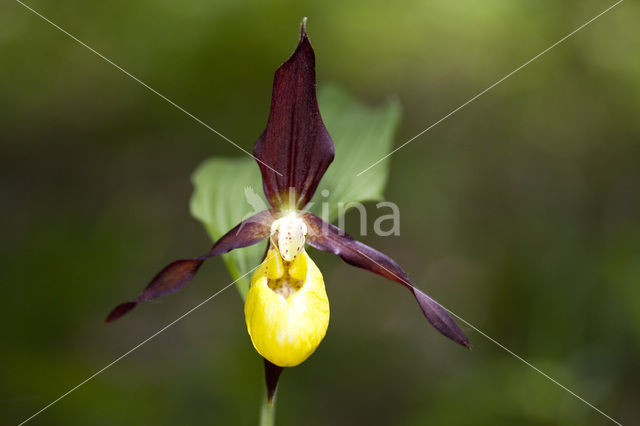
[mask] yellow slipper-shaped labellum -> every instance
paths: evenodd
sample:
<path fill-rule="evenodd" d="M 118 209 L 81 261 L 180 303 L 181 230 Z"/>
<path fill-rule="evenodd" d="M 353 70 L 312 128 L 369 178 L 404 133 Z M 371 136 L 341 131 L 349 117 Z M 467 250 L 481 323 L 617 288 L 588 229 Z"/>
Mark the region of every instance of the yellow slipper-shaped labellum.
<path fill-rule="evenodd" d="M 250 289 L 247 295 L 245 305 L 245 317 L 248 331 L 255 349 L 265 358 L 274 364 L 283 367 L 292 367 L 300 364 L 312 354 L 325 336 L 329 321 L 329 304 L 321 272 L 303 248 L 291 262 L 283 261 L 278 252 L 272 248 L 268 253 L 266 258 L 253 275 Z"/>

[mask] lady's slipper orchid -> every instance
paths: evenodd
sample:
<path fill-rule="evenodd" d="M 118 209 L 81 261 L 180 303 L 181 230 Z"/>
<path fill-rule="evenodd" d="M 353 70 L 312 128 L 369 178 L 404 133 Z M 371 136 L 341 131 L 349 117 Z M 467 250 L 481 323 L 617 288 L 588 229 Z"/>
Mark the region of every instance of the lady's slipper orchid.
<path fill-rule="evenodd" d="M 329 304 L 322 275 L 305 249 L 306 244 L 316 249 L 336 254 L 349 264 L 368 270 L 405 286 L 414 296 L 427 319 L 439 332 L 460 344 L 470 348 L 468 339 L 444 308 L 412 285 L 404 271 L 390 257 L 350 237 L 339 228 L 310 213 L 303 210 L 312 197 L 323 175 L 334 158 L 334 146 L 321 118 L 316 99 L 315 82 L 315 58 L 303 22 L 299 44 L 294 53 L 275 73 L 270 114 L 266 129 L 255 145 L 253 153 L 261 170 L 264 190 L 271 207 L 245 220 L 220 238 L 207 254 L 194 258 L 175 261 L 164 268 L 135 300 L 118 305 L 105 320 L 110 322 L 129 312 L 137 303 L 150 300 L 179 290 L 189 282 L 206 259 L 240 248 L 249 246 L 269 238 L 269 247 L 264 260 L 253 275 L 245 304 L 246 325 L 254 347 L 265 359 L 267 383 L 271 399 L 282 368 L 298 365 L 313 353 L 326 333 L 329 321 Z"/>

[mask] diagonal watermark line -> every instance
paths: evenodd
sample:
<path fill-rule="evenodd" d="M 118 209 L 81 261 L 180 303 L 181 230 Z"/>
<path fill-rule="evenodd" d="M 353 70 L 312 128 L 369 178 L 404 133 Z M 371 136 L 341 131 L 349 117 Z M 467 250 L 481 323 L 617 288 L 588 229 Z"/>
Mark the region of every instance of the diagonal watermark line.
<path fill-rule="evenodd" d="M 447 308 L 443 306 L 445 310 L 487 339 L 511 355 L 543 376 L 567 392 L 605 417 L 612 422 L 620 426 L 623 425 L 617 421 L 595 406 L 568 388 L 535 366 L 500 343 L 472 324 Z"/>
<path fill-rule="evenodd" d="M 410 139 L 363 170 L 359 172 L 356 176 L 360 176 L 390 156 L 410 143 L 450 117 L 507 79 L 563 42 L 623 2 L 625 0 L 620 0 L 603 11 L 553 44 L 494 83 L 467 101 L 450 112 Z"/>
<path fill-rule="evenodd" d="M 576 398 L 602 415 L 612 422 L 620 426 L 623 425 L 598 408 L 550 376 L 503 345 L 493 338 L 466 320 L 440 304 L 441 307 L 477 332 L 502 349 L 552 382 Z M 407 285 L 413 288 L 413 285 L 402 278 L 364 253 L 359 250 L 354 248 L 354 250 L 372 262 L 376 264 Z"/>
<path fill-rule="evenodd" d="M 129 77 L 176 108 L 223 139 L 253 158 L 257 161 L 277 174 L 281 176 L 283 175 L 270 166 L 257 158 L 233 141 L 176 103 L 147 84 L 91 47 L 64 29 L 59 26 L 43 15 L 24 3 L 20 0 L 14 0 L 18 3 L 78 43 Z"/>
<path fill-rule="evenodd" d="M 162 333 L 210 301 L 233 285 L 240 280 L 251 273 L 259 267 L 259 265 L 249 271 L 204 300 L 147 338 L 96 372 L 74 387 L 69 390 L 53 401 L 26 419 L 21 422 L 18 426 L 22 426 L 79 388 L 99 375 L 112 366 L 138 349 L 142 346 Z"/>

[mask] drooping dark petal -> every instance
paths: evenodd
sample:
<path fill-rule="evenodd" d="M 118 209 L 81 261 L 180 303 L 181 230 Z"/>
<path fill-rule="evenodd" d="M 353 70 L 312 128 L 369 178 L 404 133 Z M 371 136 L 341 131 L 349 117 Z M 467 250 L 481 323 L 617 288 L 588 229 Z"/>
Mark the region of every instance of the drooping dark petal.
<path fill-rule="evenodd" d="M 465 334 L 446 310 L 434 300 L 422 291 L 412 286 L 411 289 L 424 314 L 430 323 L 441 333 L 447 337 L 471 350 L 471 346 Z"/>
<path fill-rule="evenodd" d="M 304 218 L 308 228 L 307 242 L 316 249 L 336 254 L 349 264 L 368 270 L 401 284 L 411 291 L 427 319 L 439 332 L 456 342 L 466 347 L 471 348 L 468 340 L 464 333 L 444 308 L 424 293 L 412 285 L 406 274 L 395 261 L 386 255 L 354 239 L 337 227 L 310 213 L 305 213 Z"/>
<path fill-rule="evenodd" d="M 316 98 L 315 75 L 315 59 L 314 52 L 308 39 L 303 21 L 299 44 L 291 57 L 275 72 L 270 113 L 266 129 L 256 143 L 253 151 L 262 173 L 264 191 L 272 207 L 284 207 L 302 209 L 312 197 L 322 176 L 334 158 L 334 146 L 321 118 Z"/>
<path fill-rule="evenodd" d="M 134 300 L 122 303 L 112 310 L 104 322 L 110 322 L 116 320 L 130 311 L 140 302 L 146 301 L 178 291 L 191 280 L 205 260 L 211 257 L 226 253 L 234 249 L 250 246 L 259 242 L 269 236 L 270 226 L 275 217 L 272 211 L 266 210 L 250 217 L 229 231 L 218 240 L 207 254 L 194 258 L 174 261 L 159 272 L 151 281 L 140 295 Z"/>
<path fill-rule="evenodd" d="M 267 390 L 267 394 L 268 402 L 271 403 L 275 394 L 279 378 L 284 368 L 276 365 L 272 363 L 265 358 L 264 360 L 265 370 L 265 375 Z"/>

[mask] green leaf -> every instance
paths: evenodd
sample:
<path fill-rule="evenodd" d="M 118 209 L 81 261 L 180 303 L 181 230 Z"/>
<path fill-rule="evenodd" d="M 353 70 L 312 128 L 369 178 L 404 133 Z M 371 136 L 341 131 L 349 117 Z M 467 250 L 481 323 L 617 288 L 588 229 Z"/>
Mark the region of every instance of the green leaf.
<path fill-rule="evenodd" d="M 328 206 L 329 221 L 337 219 L 341 203 L 345 206 L 353 202 L 381 200 L 389 171 L 388 159 L 383 161 L 359 177 L 358 173 L 383 157 L 391 150 L 394 134 L 400 118 L 400 107 L 397 101 L 393 100 L 378 108 L 367 107 L 333 86 L 328 86 L 319 91 L 318 100 L 321 113 L 326 126 L 334 142 L 336 155 L 334 161 L 323 178 L 313 199 L 314 204 L 310 210 L 322 216 L 322 203 Z M 260 171 L 254 160 L 248 157 L 232 158 L 211 158 L 204 161 L 193 174 L 192 179 L 195 189 L 190 202 L 191 214 L 203 223 L 212 240 L 216 240 L 249 215 L 269 207 L 263 195 Z M 235 250 L 222 256 L 234 280 L 239 279 L 237 285 L 243 299 L 249 287 L 250 276 L 238 279 L 257 265 L 265 252 L 265 242 L 255 246 Z M 329 190 L 329 196 L 322 196 L 321 190 Z"/>
<path fill-rule="evenodd" d="M 225 233 L 243 220 L 246 216 L 264 210 L 269 207 L 265 200 L 261 197 L 262 187 L 259 169 L 255 162 L 248 158 L 211 158 L 203 162 L 192 175 L 192 181 L 195 189 L 190 202 L 190 210 L 192 215 L 203 223 L 212 241 L 216 241 Z M 234 250 L 222 256 L 225 263 L 233 279 L 238 279 L 237 286 L 243 298 L 248 290 L 250 281 L 250 275 L 239 278 L 258 265 L 265 251 L 265 242 L 253 246 Z"/>
<path fill-rule="evenodd" d="M 341 204 L 346 208 L 350 203 L 382 200 L 389 172 L 389 162 L 387 158 L 360 176 L 356 175 L 389 153 L 393 145 L 393 138 L 399 122 L 401 111 L 399 103 L 394 99 L 377 108 L 369 108 L 330 84 L 319 91 L 318 100 L 323 120 L 334 142 L 335 148 L 335 159 L 324 176 L 312 201 L 316 203 L 309 209 L 317 214 L 322 215 L 322 203 L 327 203 L 329 217 L 323 217 L 333 222 L 338 216 Z M 324 195 L 328 191 L 328 197 Z"/>

